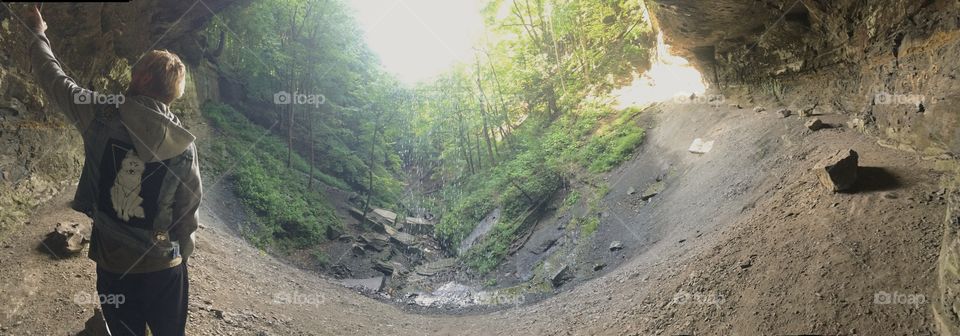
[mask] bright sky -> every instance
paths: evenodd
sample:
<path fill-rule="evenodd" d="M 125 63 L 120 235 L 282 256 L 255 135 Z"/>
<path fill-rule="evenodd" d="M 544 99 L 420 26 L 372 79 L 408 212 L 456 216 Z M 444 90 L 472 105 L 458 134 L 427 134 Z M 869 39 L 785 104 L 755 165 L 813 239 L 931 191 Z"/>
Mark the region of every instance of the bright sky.
<path fill-rule="evenodd" d="M 474 57 L 473 43 L 483 29 L 480 0 L 346 0 L 357 11 L 357 19 L 365 32 L 368 45 L 379 55 L 386 70 L 395 74 L 404 82 L 410 84 L 429 79 L 440 74 L 458 61 L 468 61 Z"/>

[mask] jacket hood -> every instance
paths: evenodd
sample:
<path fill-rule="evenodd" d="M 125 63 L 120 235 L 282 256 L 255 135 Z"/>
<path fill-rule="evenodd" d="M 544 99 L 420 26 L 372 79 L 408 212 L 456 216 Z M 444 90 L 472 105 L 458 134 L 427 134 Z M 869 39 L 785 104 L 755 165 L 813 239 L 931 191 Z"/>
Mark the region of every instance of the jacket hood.
<path fill-rule="evenodd" d="M 146 162 L 154 162 L 166 160 L 180 155 L 195 141 L 196 137 L 181 126 L 179 119 L 170 111 L 167 105 L 152 98 L 144 96 L 127 97 L 127 99 L 119 108 L 120 121 L 128 131 L 139 157 Z"/>

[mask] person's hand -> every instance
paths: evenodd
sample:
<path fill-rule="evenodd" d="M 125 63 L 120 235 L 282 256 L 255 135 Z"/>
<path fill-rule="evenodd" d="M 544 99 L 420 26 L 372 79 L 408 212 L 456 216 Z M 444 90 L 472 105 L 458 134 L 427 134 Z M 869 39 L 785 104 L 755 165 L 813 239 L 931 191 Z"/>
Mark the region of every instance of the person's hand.
<path fill-rule="evenodd" d="M 47 28 L 47 24 L 43 19 L 39 9 L 37 6 L 28 6 L 30 7 L 23 16 L 26 23 L 33 32 L 40 33 L 44 33 Z"/>

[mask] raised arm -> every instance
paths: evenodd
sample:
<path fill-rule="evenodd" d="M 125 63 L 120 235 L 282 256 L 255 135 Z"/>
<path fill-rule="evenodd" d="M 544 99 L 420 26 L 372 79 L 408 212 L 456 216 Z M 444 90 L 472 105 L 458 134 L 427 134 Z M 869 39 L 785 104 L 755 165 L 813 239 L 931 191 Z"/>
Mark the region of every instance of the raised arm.
<path fill-rule="evenodd" d="M 71 123 L 82 132 L 87 128 L 95 116 L 95 96 L 94 92 L 81 87 L 71 78 L 65 74 L 60 63 L 54 55 L 49 41 L 45 34 L 47 26 L 37 7 L 32 6 L 23 17 L 31 31 L 29 52 L 33 68 L 33 75 L 49 101 L 63 112 Z"/>

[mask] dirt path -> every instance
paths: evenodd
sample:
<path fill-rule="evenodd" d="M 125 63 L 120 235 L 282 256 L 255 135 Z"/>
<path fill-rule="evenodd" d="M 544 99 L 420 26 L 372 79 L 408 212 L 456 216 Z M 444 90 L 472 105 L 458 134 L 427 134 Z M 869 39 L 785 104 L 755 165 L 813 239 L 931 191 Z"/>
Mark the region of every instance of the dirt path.
<path fill-rule="evenodd" d="M 938 194 L 938 174 L 932 169 L 934 162 L 921 160 L 917 155 L 886 149 L 846 129 L 830 129 L 809 133 L 796 118 L 781 119 L 769 113 L 691 105 L 666 107 L 638 157 L 610 175 L 612 190 L 603 202 L 612 215 L 603 218 L 597 243 L 618 237 L 628 245 L 621 266 L 544 301 L 483 315 L 437 316 L 410 314 L 395 306 L 370 299 L 258 251 L 240 238 L 231 224 L 243 222 L 238 204 L 223 184 L 207 185 L 198 252 L 190 262 L 192 301 L 188 335 L 489 335 L 575 335 L 720 334 L 931 334 L 927 304 L 906 304 L 905 298 L 931 298 L 944 204 Z M 94 307 L 82 301 L 94 292 L 94 263 L 84 258 L 53 260 L 37 250 L 37 243 L 57 222 L 86 220 L 66 206 L 68 190 L 37 211 L 30 223 L 9 233 L 0 244 L 0 335 L 68 335 L 80 330 Z M 832 195 L 820 189 L 810 168 L 823 156 L 843 147 L 857 149 L 868 174 L 861 193 Z M 656 168 L 673 170 L 663 193 L 638 212 L 627 188 L 645 183 L 643 170 Z M 718 141 L 712 152 L 701 156 L 685 152 L 694 136 Z M 890 293 L 892 303 L 874 301 L 882 293 Z M 841 123 L 841 116 L 821 116 L 826 122 Z"/>

